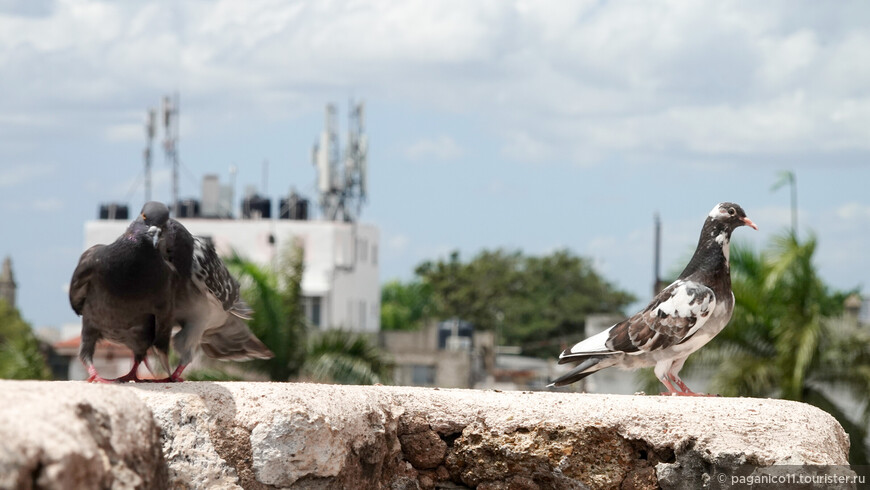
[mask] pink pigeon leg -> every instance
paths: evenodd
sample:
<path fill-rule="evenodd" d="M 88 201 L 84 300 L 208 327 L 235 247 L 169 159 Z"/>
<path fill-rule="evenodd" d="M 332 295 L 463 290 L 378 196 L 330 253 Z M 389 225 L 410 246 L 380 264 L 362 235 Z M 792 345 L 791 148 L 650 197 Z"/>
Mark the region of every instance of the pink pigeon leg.
<path fill-rule="evenodd" d="M 182 382 L 185 380 L 181 376 L 181 374 L 187 365 L 185 364 L 180 364 L 175 370 L 169 377 L 155 381 L 162 383 Z"/>
<path fill-rule="evenodd" d="M 87 367 L 87 371 L 89 376 L 86 381 L 88 382 L 111 383 L 113 380 L 108 380 L 99 376 L 97 372 L 95 367 L 90 363 Z"/>
<path fill-rule="evenodd" d="M 123 376 L 119 377 L 112 381 L 117 383 L 136 382 L 146 382 L 146 380 L 143 380 L 138 377 L 138 368 L 142 361 L 134 360 L 134 363 L 129 373 Z"/>
<path fill-rule="evenodd" d="M 661 395 L 667 396 L 672 395 L 676 395 L 681 393 L 675 388 L 667 376 L 665 376 L 659 379 L 665 386 L 668 390 L 668 392 L 662 392 Z"/>
<path fill-rule="evenodd" d="M 686 384 L 677 376 L 672 374 L 671 377 L 675 383 L 679 386 L 682 391 L 673 394 L 677 396 L 696 396 L 711 397 L 716 395 L 705 394 L 701 393 L 696 393 L 690 390 Z"/>

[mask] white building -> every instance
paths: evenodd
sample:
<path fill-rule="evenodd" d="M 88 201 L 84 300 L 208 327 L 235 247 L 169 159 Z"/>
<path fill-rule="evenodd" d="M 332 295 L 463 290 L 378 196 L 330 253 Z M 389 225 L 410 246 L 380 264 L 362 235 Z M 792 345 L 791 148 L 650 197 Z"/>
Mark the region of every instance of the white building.
<path fill-rule="evenodd" d="M 380 291 L 378 262 L 379 254 L 379 232 L 376 226 L 356 223 L 276 219 L 210 219 L 184 218 L 179 220 L 192 234 L 210 239 L 221 256 L 228 256 L 234 250 L 244 257 L 261 264 L 276 264 L 281 252 L 297 239 L 304 251 L 304 272 L 301 286 L 305 301 L 306 318 L 312 325 L 322 328 L 343 328 L 348 330 L 374 332 L 380 330 Z M 85 223 L 85 248 L 98 244 L 112 243 L 125 229 L 130 222 L 115 220 L 94 220 Z"/>

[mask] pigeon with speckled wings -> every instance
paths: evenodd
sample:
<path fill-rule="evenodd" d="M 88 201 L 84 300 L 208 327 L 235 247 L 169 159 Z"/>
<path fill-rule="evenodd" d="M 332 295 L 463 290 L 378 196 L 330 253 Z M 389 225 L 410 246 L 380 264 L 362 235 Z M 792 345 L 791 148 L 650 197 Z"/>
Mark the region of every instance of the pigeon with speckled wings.
<path fill-rule="evenodd" d="M 744 225 L 758 229 L 739 205 L 726 202 L 715 205 L 705 220 L 694 255 L 677 280 L 656 295 L 645 309 L 600 333 L 587 338 L 561 353 L 559 363 L 578 363 L 572 370 L 553 381 L 549 386 L 564 386 L 580 380 L 602 369 L 613 366 L 627 369 L 654 366 L 655 374 L 671 395 L 695 395 L 677 375 L 688 356 L 703 346 L 725 327 L 733 312 L 734 298 L 731 288 L 729 255 L 731 234 L 737 228 Z"/>
<path fill-rule="evenodd" d="M 272 353 L 250 330 L 244 320 L 250 319 L 252 311 L 241 298 L 239 284 L 232 276 L 210 242 L 199 237 L 195 237 L 179 222 L 169 217 L 169 210 L 163 203 L 148 201 L 137 219 L 150 226 L 156 226 L 162 231 L 161 250 L 167 265 L 176 272 L 173 319 L 181 328 L 172 339 L 173 347 L 180 357 L 179 365 L 169 377 L 170 381 L 180 381 L 182 371 L 192 361 L 199 347 L 210 357 L 225 360 L 267 359 L 273 357 Z"/>

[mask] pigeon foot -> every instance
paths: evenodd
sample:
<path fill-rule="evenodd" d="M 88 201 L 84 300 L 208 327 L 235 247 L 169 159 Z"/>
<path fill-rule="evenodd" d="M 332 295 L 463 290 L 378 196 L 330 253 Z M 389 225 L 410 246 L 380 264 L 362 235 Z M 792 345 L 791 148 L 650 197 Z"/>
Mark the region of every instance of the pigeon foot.
<path fill-rule="evenodd" d="M 673 374 L 672 374 L 660 379 L 660 380 L 669 391 L 667 392 L 661 392 L 660 395 L 665 396 L 691 396 L 708 397 L 719 396 L 709 394 L 697 393 L 693 392 L 679 377 Z M 679 389 L 674 386 L 675 384 Z"/>
<path fill-rule="evenodd" d="M 89 376 L 86 380 L 86 382 L 90 383 L 94 382 L 107 384 L 114 383 L 115 380 L 103 378 L 97 373 L 96 369 L 93 365 L 89 365 L 87 369 Z"/>
<path fill-rule="evenodd" d="M 185 380 L 181 376 L 181 374 L 186 367 L 186 364 L 180 364 L 172 374 L 166 378 L 154 381 L 160 383 L 167 383 L 182 382 Z"/>
<path fill-rule="evenodd" d="M 661 392 L 660 395 L 665 396 L 684 396 L 705 397 L 718 397 L 719 395 L 714 394 L 710 394 L 690 392 L 684 392 L 677 391 L 673 392 Z"/>

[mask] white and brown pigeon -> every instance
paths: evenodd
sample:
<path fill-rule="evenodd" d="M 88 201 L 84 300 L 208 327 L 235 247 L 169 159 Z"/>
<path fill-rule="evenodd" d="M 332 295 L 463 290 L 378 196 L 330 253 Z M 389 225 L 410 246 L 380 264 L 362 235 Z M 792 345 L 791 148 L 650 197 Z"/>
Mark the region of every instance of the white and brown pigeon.
<path fill-rule="evenodd" d="M 561 353 L 559 363 L 579 362 L 574 369 L 553 381 L 549 386 L 563 386 L 573 383 L 602 369 L 615 366 L 626 369 L 654 366 L 654 373 L 667 389 L 669 395 L 695 395 L 677 375 L 688 356 L 706 344 L 726 326 L 733 312 L 734 298 L 731 287 L 729 256 L 731 234 L 735 228 L 745 225 L 758 229 L 738 204 L 725 202 L 715 205 L 704 222 L 697 247 L 692 258 L 677 280 L 656 295 L 644 310 L 596 335 L 589 337 Z"/>
<path fill-rule="evenodd" d="M 164 204 L 157 202 L 147 202 L 137 220 L 148 226 L 155 226 L 161 230 L 160 247 L 165 263 L 175 272 L 173 320 L 181 328 L 172 339 L 173 347 L 180 358 L 179 365 L 166 381 L 182 381 L 181 373 L 192 360 L 200 347 L 211 358 L 230 360 L 269 359 L 274 355 L 250 330 L 244 320 L 249 319 L 252 311 L 241 298 L 239 284 L 231 275 L 211 243 L 199 237 L 193 237 L 182 224 L 169 217 L 169 210 Z"/>
<path fill-rule="evenodd" d="M 139 364 L 145 361 L 149 347 L 166 354 L 173 321 L 173 272 L 166 264 L 158 247 L 161 229 L 134 221 L 116 241 L 108 245 L 94 245 L 83 253 L 70 281 L 69 298 L 73 310 L 82 317 L 82 331 L 79 357 L 86 367 L 89 375 L 88 381 L 113 382 L 141 381 L 137 375 Z M 128 374 L 113 380 L 100 377 L 92 361 L 96 344 L 101 338 L 126 346 L 134 352 L 133 367 Z"/>

